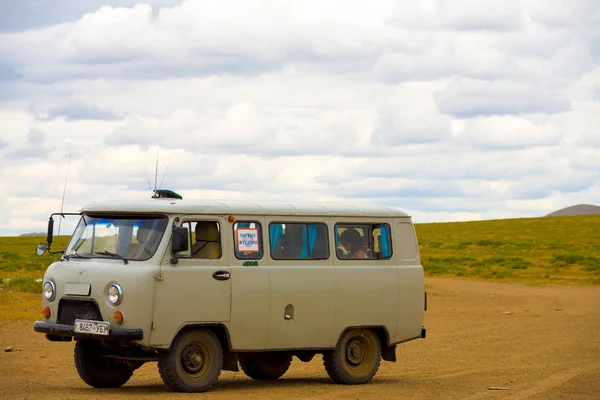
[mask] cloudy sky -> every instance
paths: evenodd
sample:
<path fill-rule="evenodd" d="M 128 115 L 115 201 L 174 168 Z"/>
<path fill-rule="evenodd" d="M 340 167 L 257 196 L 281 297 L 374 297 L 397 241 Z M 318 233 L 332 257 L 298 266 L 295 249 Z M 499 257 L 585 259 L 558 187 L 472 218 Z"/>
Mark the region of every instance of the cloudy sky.
<path fill-rule="evenodd" d="M 159 0 L 0 0 L 0 236 L 44 230 L 49 212 L 59 211 L 68 169 L 65 211 L 78 211 L 82 204 L 101 199 L 150 197 L 148 175 L 154 186 L 154 166 L 159 153 L 159 184 L 167 167 L 163 185 L 189 198 L 369 202 L 397 207 L 410 213 L 417 222 L 539 216 L 576 203 L 600 204 L 600 9 L 597 0 L 452 0 L 391 1 Z"/>

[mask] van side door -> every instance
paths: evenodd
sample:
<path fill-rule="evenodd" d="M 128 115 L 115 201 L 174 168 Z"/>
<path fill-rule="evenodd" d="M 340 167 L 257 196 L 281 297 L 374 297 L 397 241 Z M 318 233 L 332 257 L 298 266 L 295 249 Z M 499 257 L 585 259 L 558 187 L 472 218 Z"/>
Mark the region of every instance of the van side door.
<path fill-rule="evenodd" d="M 179 330 L 187 324 L 201 324 L 228 323 L 230 319 L 230 300 L 231 296 L 229 258 L 229 253 L 226 238 L 231 237 L 231 227 L 222 216 L 197 215 L 181 217 L 181 226 L 189 228 L 189 250 L 178 254 L 178 261 L 175 265 L 168 261 L 170 257 L 166 256 L 156 280 L 153 319 L 153 327 L 150 337 L 151 345 L 156 346 L 169 345 Z"/>
<path fill-rule="evenodd" d="M 313 220 L 307 217 L 285 218 L 267 218 L 269 233 L 269 251 L 272 264 L 270 270 L 270 312 L 267 349 L 313 348 L 327 348 L 336 344 L 332 335 L 335 306 L 335 279 L 328 237 L 328 226 L 324 223 L 327 219 Z"/>
<path fill-rule="evenodd" d="M 335 328 L 334 335 L 340 335 L 347 327 L 384 327 L 393 342 L 397 327 L 399 290 L 398 265 L 394 258 L 393 237 L 391 237 L 391 219 L 372 219 L 344 218 L 340 217 L 334 226 L 333 239 L 336 244 L 335 265 L 336 299 Z"/>
<path fill-rule="evenodd" d="M 231 319 L 229 329 L 232 348 L 236 350 L 250 350 L 265 349 L 269 324 L 270 288 L 270 269 L 265 251 L 268 255 L 268 245 L 266 241 L 264 225 L 264 218 L 259 216 L 236 216 L 236 221 L 232 224 L 233 247 L 230 251 L 231 275 Z"/>

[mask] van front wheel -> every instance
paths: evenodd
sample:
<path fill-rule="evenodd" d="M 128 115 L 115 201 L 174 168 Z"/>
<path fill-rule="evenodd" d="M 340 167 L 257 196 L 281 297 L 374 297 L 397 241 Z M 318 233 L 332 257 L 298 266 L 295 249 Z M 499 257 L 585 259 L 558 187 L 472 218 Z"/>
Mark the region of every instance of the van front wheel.
<path fill-rule="evenodd" d="M 292 358 L 291 354 L 283 352 L 265 352 L 263 353 L 256 353 L 240 354 L 239 359 L 240 365 L 245 374 L 251 378 L 257 380 L 274 380 L 279 378 L 287 371 L 291 364 Z"/>
<path fill-rule="evenodd" d="M 326 370 L 330 378 L 335 382 L 341 384 L 364 384 L 371 380 L 377 371 L 380 364 L 381 352 L 380 343 L 377 334 L 373 330 L 367 329 L 350 329 L 343 333 L 338 342 L 334 350 L 325 352 L 323 356 L 324 364 Z"/>
<path fill-rule="evenodd" d="M 131 377 L 134 369 L 128 366 L 122 361 L 111 358 L 104 357 L 104 351 L 101 347 L 92 345 L 82 341 L 76 343 L 74 351 L 74 358 L 76 369 L 81 379 L 87 384 L 96 388 L 112 388 L 124 385 Z"/>
<path fill-rule="evenodd" d="M 158 365 L 160 374 L 164 383 L 175 392 L 202 392 L 207 390 L 217 381 L 223 366 L 223 357 L 222 348 L 219 340 L 213 332 L 207 329 L 196 329 L 183 332 L 176 338 L 169 352 L 159 359 Z"/>

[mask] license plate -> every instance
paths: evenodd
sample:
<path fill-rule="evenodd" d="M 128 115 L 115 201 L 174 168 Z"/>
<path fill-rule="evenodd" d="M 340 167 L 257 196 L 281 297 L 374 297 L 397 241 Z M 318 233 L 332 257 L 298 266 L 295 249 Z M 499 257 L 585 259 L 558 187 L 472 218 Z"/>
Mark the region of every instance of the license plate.
<path fill-rule="evenodd" d="M 110 326 L 110 322 L 99 321 L 85 320 L 81 320 L 77 319 L 76 321 L 75 319 L 74 330 L 77 333 L 81 333 L 97 335 L 102 335 L 106 336 L 109 335 Z"/>

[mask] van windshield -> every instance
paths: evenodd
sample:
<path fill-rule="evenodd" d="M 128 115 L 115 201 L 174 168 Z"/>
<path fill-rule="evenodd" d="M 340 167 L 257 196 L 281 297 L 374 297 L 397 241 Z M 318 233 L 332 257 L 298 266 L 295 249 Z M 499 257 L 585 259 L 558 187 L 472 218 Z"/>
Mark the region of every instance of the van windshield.
<path fill-rule="evenodd" d="M 78 224 L 64 254 L 65 258 L 80 257 L 89 258 L 93 257 L 114 258 L 129 260 L 146 260 L 152 257 L 156 251 L 163 236 L 168 222 L 167 218 L 163 216 L 137 216 L 125 215 L 121 216 L 107 215 L 97 216 L 84 214 Z"/>

